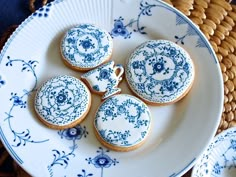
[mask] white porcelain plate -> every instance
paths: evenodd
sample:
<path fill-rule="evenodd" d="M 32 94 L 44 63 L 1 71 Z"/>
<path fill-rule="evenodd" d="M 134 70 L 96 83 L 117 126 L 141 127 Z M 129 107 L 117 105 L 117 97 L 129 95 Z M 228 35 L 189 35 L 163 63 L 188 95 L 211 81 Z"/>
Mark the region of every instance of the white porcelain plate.
<path fill-rule="evenodd" d="M 210 45 L 198 28 L 179 12 L 161 1 L 153 0 L 61 0 L 56 0 L 40 9 L 21 24 L 10 38 L 3 49 L 0 56 L 0 136 L 3 143 L 15 160 L 29 173 L 34 176 L 71 176 L 86 177 L 90 176 L 99 177 L 148 177 L 152 176 L 165 177 L 179 176 L 193 166 L 196 160 L 213 138 L 219 123 L 223 104 L 223 84 L 218 62 Z M 196 77 L 193 87 L 188 95 L 181 101 L 172 105 L 160 107 L 149 106 L 153 117 L 152 131 L 146 143 L 140 148 L 131 152 L 117 152 L 109 151 L 100 144 L 95 137 L 92 126 L 95 111 L 100 103 L 101 96 L 93 95 L 92 106 L 86 120 L 75 128 L 61 131 L 52 130 L 41 124 L 36 117 L 33 107 L 35 91 L 41 84 L 51 77 L 65 74 L 80 77 L 81 73 L 73 71 L 64 65 L 60 57 L 59 46 L 60 41 L 65 31 L 80 23 L 93 23 L 109 31 L 113 38 L 114 44 L 113 60 L 117 63 L 125 65 L 127 57 L 138 45 L 147 40 L 154 39 L 165 39 L 173 41 L 186 49 L 193 59 L 196 70 Z M 125 79 L 121 85 L 123 93 L 131 94 Z"/>
<path fill-rule="evenodd" d="M 235 127 L 226 130 L 221 133 L 215 137 L 212 143 L 211 143 L 198 161 L 194 168 L 192 172 L 192 177 L 235 177 L 236 173 L 236 129 Z"/>

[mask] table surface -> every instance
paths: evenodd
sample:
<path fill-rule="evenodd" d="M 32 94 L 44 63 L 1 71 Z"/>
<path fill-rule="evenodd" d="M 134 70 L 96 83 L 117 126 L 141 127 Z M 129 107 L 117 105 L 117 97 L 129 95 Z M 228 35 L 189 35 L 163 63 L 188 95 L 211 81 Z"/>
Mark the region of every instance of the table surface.
<path fill-rule="evenodd" d="M 0 14 L 0 36 L 2 36 L 5 31 L 11 26 L 20 24 L 23 20 L 31 14 L 31 12 L 29 9 L 29 1 L 25 0 L 24 1 L 16 0 L 10 0 L 12 1 L 6 0 L 0 0 L 1 13 Z M 4 158 L 4 162 L 1 162 L 1 157 L 0 160 L 0 176 L 14 176 L 17 175 L 11 172 L 16 169 L 16 168 L 12 162 L 12 160 L 10 156 L 6 158 Z M 0 143 L 0 157 L 5 155 L 6 152 L 3 146 L 2 147 Z M 40 0 L 35 3 L 36 8 L 40 7 L 41 0 Z M 190 170 L 188 173 L 184 175 L 184 177 L 188 177 L 192 174 Z M 232 3 L 236 3 L 236 0 L 233 0 Z M 53 0 L 49 0 L 48 2 L 52 1 Z M 21 175 L 24 176 L 25 174 Z"/>

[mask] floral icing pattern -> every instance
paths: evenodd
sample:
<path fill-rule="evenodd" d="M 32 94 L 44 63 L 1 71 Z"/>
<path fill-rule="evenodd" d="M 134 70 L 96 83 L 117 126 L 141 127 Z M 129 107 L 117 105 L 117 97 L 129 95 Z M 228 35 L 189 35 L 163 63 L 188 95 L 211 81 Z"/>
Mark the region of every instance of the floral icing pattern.
<path fill-rule="evenodd" d="M 119 147 L 131 147 L 136 145 L 142 142 L 147 136 L 150 129 L 151 115 L 149 110 L 147 106 L 141 101 L 135 97 L 129 95 L 123 94 L 119 94 L 121 95 L 116 95 L 109 98 L 99 107 L 95 117 L 95 128 L 100 137 L 106 142 L 112 145 Z"/>
<path fill-rule="evenodd" d="M 62 41 L 61 45 L 61 49 L 63 57 L 70 65 L 87 70 L 98 66 L 108 59 L 110 58 L 112 51 L 113 46 L 111 36 L 105 31 L 94 26 L 95 25 L 85 24 L 81 24 L 67 31 Z"/>
<path fill-rule="evenodd" d="M 62 126 L 68 125 L 72 123 L 78 119 L 86 114 L 88 108 L 91 100 L 90 97 L 91 96 L 89 91 L 85 84 L 84 84 L 78 79 L 71 76 L 57 76 L 46 82 L 42 86 L 38 91 L 36 95 L 35 102 L 35 108 L 37 112 L 40 116 L 42 118 L 51 125 Z"/>
<path fill-rule="evenodd" d="M 115 65 L 114 61 L 111 61 L 98 67 L 82 75 L 81 78 L 87 82 L 92 90 L 97 93 L 104 93 L 102 99 L 105 99 L 117 93 L 121 92 L 121 89 L 119 88 L 118 87 L 119 82 L 122 80 L 122 76 L 124 72 L 124 70 L 123 66 L 119 64 Z"/>
<path fill-rule="evenodd" d="M 169 41 L 161 40 L 153 40 L 144 43 L 137 48 L 130 57 L 128 61 L 126 73 L 126 77 L 129 84 L 134 92 L 138 95 L 145 100 L 149 102 L 158 103 L 163 103 L 172 102 L 179 98 L 183 94 L 188 90 L 192 83 L 194 78 L 194 69 L 192 61 L 187 53 L 181 48 L 174 43 Z"/>

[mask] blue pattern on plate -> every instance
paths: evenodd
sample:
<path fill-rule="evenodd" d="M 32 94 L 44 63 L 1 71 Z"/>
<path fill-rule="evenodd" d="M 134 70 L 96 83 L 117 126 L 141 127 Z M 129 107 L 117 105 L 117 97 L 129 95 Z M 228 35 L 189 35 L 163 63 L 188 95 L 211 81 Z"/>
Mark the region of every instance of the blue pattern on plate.
<path fill-rule="evenodd" d="M 127 30 L 127 26 L 129 26 L 133 23 L 130 23 L 126 25 L 125 26 L 123 22 L 124 18 L 120 17 L 119 18 L 114 20 L 114 27 L 111 32 L 110 35 L 111 33 L 112 38 L 119 36 L 125 37 L 123 38 L 126 39 L 131 37 L 132 32 L 130 32 Z"/>
<path fill-rule="evenodd" d="M 4 84 L 5 86 L 6 82 L 0 74 L 0 89 Z"/>
<path fill-rule="evenodd" d="M 87 174 L 85 169 L 82 169 L 82 174 L 78 174 L 77 177 L 85 177 L 94 176 L 92 175 L 94 174 L 90 173 Z"/>
<path fill-rule="evenodd" d="M 221 134 L 217 135 L 213 141 L 208 147 L 206 151 L 202 156 L 200 161 L 199 162 L 195 167 L 193 172 L 194 172 L 193 176 L 196 177 L 201 177 L 210 176 L 219 177 L 223 175 L 223 170 L 225 175 L 226 174 L 235 174 L 236 168 L 236 130 L 235 128 L 231 128 L 222 132 Z M 215 160 L 213 156 L 217 157 L 215 156 L 219 157 Z M 224 151 L 219 151 L 222 150 Z"/>
<path fill-rule="evenodd" d="M 213 167 L 213 169 L 211 174 L 214 175 L 219 175 L 219 176 L 221 175 L 223 170 L 232 170 L 230 169 L 235 168 L 236 171 L 236 139 L 230 139 L 230 144 L 228 148 L 227 147 L 226 151 L 221 154 L 221 157 L 223 157 L 223 162 L 217 161 L 215 163 Z M 228 155 L 229 151 L 233 151 L 233 152 L 235 155 L 228 157 Z"/>
<path fill-rule="evenodd" d="M 1 126 L 0 127 L 0 137 L 2 142 L 10 153 L 11 153 L 12 156 L 15 160 L 17 162 L 20 164 L 23 164 L 23 161 L 14 150 L 13 151 L 12 145 L 10 145 L 7 139 L 8 138 L 6 138 Z"/>
<path fill-rule="evenodd" d="M 114 20 L 114 27 L 111 32 L 111 35 L 112 37 L 123 36 L 125 40 L 126 39 L 131 37 L 132 32 L 129 32 L 127 29 L 127 27 L 133 28 L 133 31 L 142 34 L 146 34 L 148 33 L 143 30 L 147 27 L 141 25 L 140 21 L 141 22 L 140 18 L 143 16 L 152 16 L 151 9 L 152 11 L 152 8 L 157 6 L 159 6 L 155 4 L 151 4 L 146 1 L 141 1 L 140 4 L 140 12 L 137 17 L 138 18 L 132 19 L 125 25 L 124 24 L 124 18 L 121 17 L 121 16 L 117 19 Z"/>
<path fill-rule="evenodd" d="M 198 40 L 197 41 L 196 47 L 205 48 L 207 48 L 209 52 L 213 55 L 214 55 L 212 51 L 211 46 L 207 43 L 206 39 L 204 39 L 200 33 L 193 24 L 188 22 L 187 18 L 185 18 L 177 12 L 173 11 L 173 9 L 167 6 L 161 5 L 159 4 L 159 0 L 154 0 L 158 3 L 157 4 L 153 3 L 152 4 L 145 0 L 141 0 L 139 10 L 140 8 L 140 11 L 136 18 L 132 18 L 126 25 L 124 22 L 124 18 L 120 16 L 118 19 L 114 19 L 114 26 L 110 33 L 113 38 L 116 37 L 121 36 L 125 38 L 123 39 L 131 38 L 132 32 L 129 32 L 129 28 L 130 28 L 135 32 L 146 35 L 148 33 L 144 30 L 148 27 L 142 26 L 141 19 L 142 16 L 152 16 L 152 11 L 154 7 L 161 7 L 173 12 L 176 13 L 176 26 L 183 25 L 187 26 L 187 29 L 186 34 L 180 36 L 177 34 L 175 35 L 173 40 L 176 40 L 176 43 L 181 43 L 183 46 L 185 43 L 184 41 L 186 37 L 193 36 L 199 36 Z M 215 60 L 216 64 L 219 61 Z"/>
<path fill-rule="evenodd" d="M 50 2 L 45 5 L 37 10 L 37 11 L 33 13 L 34 18 L 35 17 L 40 17 L 38 18 L 45 17 L 45 18 L 49 17 L 50 12 L 51 13 L 53 5 L 57 4 L 63 1 L 64 0 L 55 0 L 52 2 Z"/>
<path fill-rule="evenodd" d="M 109 151 L 110 150 L 105 150 L 101 147 L 99 147 L 99 150 L 97 150 L 98 155 L 93 158 L 90 157 L 85 159 L 88 163 L 89 164 L 93 164 L 96 168 L 100 168 L 101 170 L 101 177 L 105 176 L 104 175 L 104 168 L 110 168 L 112 164 L 114 166 L 120 162 L 115 158 L 113 159 L 108 156 L 107 154 Z"/>
<path fill-rule="evenodd" d="M 48 164 L 48 170 L 50 174 L 50 176 L 53 176 L 53 169 L 52 169 L 55 165 L 59 165 L 65 168 L 69 165 L 70 158 L 75 157 L 76 157 L 76 154 L 74 152 L 78 147 L 79 146 L 75 143 L 83 137 L 86 138 L 89 133 L 88 132 L 86 129 L 86 126 L 85 126 L 78 125 L 74 127 L 58 131 L 59 136 L 60 134 L 61 139 L 65 139 L 69 141 L 72 141 L 72 145 L 70 148 L 69 146 L 70 152 L 67 152 L 63 150 L 62 151 L 55 149 L 52 150 L 54 159 L 53 160 L 49 166 Z"/>
<path fill-rule="evenodd" d="M 34 16 L 37 17 L 35 16 L 40 17 L 48 17 L 50 10 L 50 9 L 52 5 L 52 3 L 48 3 L 48 4 L 40 8 L 39 9 L 39 10 L 34 13 L 33 12 L 33 16 Z"/>
<path fill-rule="evenodd" d="M 180 37 L 176 35 L 175 37 L 176 41 L 176 43 L 180 43 L 179 42 L 183 45 L 185 44 L 184 41 L 185 38 L 189 36 L 196 36 L 197 34 L 197 32 L 189 25 L 186 24 L 188 24 L 184 19 L 179 16 L 176 16 L 176 26 L 182 25 L 187 25 L 187 26 L 187 31 L 185 35 L 181 36 Z M 198 45 L 195 47 L 206 47 L 204 46 L 198 46 Z"/>
<path fill-rule="evenodd" d="M 8 112 L 4 112 L 7 116 L 4 121 L 8 121 L 8 124 L 11 131 L 14 136 L 13 142 L 15 143 L 11 146 L 18 147 L 22 145 L 25 146 L 27 142 L 28 143 L 43 143 L 47 141 L 48 141 L 48 139 L 42 140 L 33 140 L 29 129 L 28 129 L 21 131 L 16 131 L 12 125 L 12 121 L 14 120 L 14 114 L 13 116 L 14 109 L 18 108 L 22 108 L 23 109 L 27 107 L 27 102 L 29 95 L 35 91 L 36 89 L 37 83 L 37 79 L 38 81 L 35 71 L 35 69 L 38 63 L 39 62 L 35 60 L 31 60 L 27 61 L 22 59 L 13 59 L 9 56 L 6 58 L 8 59 L 5 65 L 7 67 L 17 68 L 17 69 L 21 68 L 21 72 L 26 72 L 30 73 L 34 76 L 35 80 L 34 86 L 33 86 L 31 90 L 29 90 L 23 89 L 23 93 L 15 93 L 11 92 L 10 98 L 9 101 L 12 102 L 12 105 Z M 22 64 L 20 68 L 16 63 Z"/>

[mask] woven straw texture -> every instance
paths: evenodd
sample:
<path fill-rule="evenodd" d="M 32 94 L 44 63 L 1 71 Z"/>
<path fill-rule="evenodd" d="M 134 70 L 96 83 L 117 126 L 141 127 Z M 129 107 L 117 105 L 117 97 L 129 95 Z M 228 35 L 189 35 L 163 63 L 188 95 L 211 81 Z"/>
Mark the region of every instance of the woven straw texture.
<path fill-rule="evenodd" d="M 217 133 L 219 133 L 224 130 L 230 127 L 236 126 L 236 59 L 236 5 L 231 5 L 228 1 L 224 0 L 164 0 L 164 1 L 178 9 L 182 12 L 194 22 L 205 35 L 210 42 L 217 55 L 220 65 L 224 82 L 224 109 L 222 113 L 222 117 Z M 25 172 L 12 160 L 12 172 L 8 173 L 2 173 L 0 170 L 0 176 L 7 176 L 28 177 L 29 175 Z M 6 40 L 16 27 L 17 26 L 11 26 L 2 37 L 0 41 L 0 49 Z M 0 158 L 0 167 L 10 158 L 8 153 L 3 149 Z M 36 10 L 34 6 L 35 0 L 30 0 L 29 8 L 32 12 Z M 47 0 L 42 0 L 42 5 L 46 4 Z M 4 148 L 0 141 L 0 150 Z M 190 176 L 190 172 L 183 176 L 188 177 Z"/>

